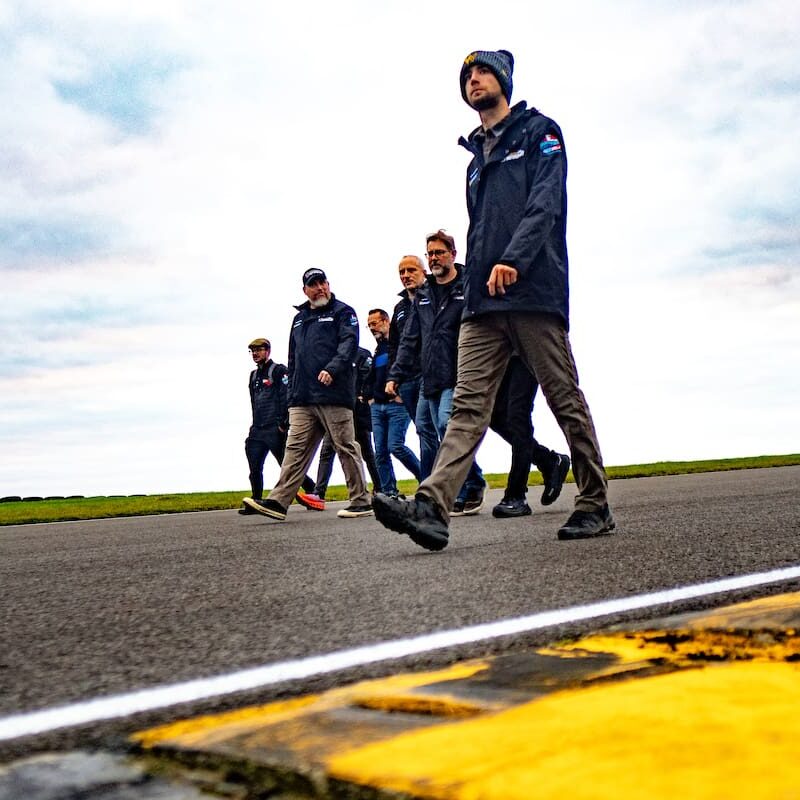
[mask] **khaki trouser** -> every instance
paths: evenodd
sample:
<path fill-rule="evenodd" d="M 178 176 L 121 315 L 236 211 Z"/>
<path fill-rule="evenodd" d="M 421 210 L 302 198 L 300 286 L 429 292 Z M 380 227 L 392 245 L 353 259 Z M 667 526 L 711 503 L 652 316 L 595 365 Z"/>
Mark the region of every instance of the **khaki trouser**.
<path fill-rule="evenodd" d="M 312 405 L 289 408 L 289 428 L 284 459 L 277 484 L 268 495 L 287 509 L 300 487 L 308 468 L 325 433 L 329 433 L 344 472 L 351 505 L 369 505 L 371 500 L 367 490 L 360 447 L 355 440 L 353 413 L 351 409 L 338 406 Z"/>
<path fill-rule="evenodd" d="M 462 323 L 459 336 L 458 373 L 451 418 L 439 449 L 432 474 L 420 486 L 418 491 L 432 498 L 443 511 L 449 512 L 489 424 L 497 392 L 512 352 L 517 352 L 539 381 L 541 390 L 569 445 L 573 472 L 579 492 L 574 505 L 577 510 L 596 511 L 607 502 L 607 480 L 590 411 L 578 383 L 578 376 L 564 323 L 557 315 L 528 312 L 493 312 Z"/>

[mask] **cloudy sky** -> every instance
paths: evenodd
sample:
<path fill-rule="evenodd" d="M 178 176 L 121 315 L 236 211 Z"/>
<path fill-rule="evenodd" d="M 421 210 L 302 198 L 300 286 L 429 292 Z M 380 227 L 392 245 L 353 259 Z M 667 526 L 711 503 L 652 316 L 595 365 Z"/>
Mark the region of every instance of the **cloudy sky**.
<path fill-rule="evenodd" d="M 407 0 L 290 3 L 121 0 L 0 0 L 0 180 L 0 272 L 0 495 L 147 493 L 244 489 L 247 485 L 243 443 L 249 421 L 247 342 L 259 335 L 272 339 L 274 356 L 283 361 L 303 269 L 324 266 L 335 293 L 358 310 L 365 346 L 374 347 L 364 324 L 369 307 L 394 305 L 400 255 L 424 252 L 425 234 L 441 226 L 465 241 L 464 172 L 469 155 L 455 143 L 477 123 L 458 91 L 459 64 L 470 49 L 510 49 L 516 56 L 513 101 L 525 99 L 562 124 L 569 158 L 572 343 L 607 465 L 800 452 L 800 49 L 800 17 L 795 0 L 756 0 L 739 2 L 590 0 L 433 3 Z M 489 472 L 507 470 L 510 451 L 490 435 L 478 459 Z M 541 441 L 563 449 L 563 439 L 543 401 L 533 416 Z"/>

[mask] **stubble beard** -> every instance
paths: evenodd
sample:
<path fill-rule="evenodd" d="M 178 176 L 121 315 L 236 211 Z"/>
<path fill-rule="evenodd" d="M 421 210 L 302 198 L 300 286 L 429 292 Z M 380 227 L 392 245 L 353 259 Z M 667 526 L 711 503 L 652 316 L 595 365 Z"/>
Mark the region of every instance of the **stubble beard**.
<path fill-rule="evenodd" d="M 472 102 L 471 104 L 474 109 L 479 112 L 487 111 L 496 108 L 500 102 L 500 94 L 495 95 L 484 93 L 482 96 Z"/>

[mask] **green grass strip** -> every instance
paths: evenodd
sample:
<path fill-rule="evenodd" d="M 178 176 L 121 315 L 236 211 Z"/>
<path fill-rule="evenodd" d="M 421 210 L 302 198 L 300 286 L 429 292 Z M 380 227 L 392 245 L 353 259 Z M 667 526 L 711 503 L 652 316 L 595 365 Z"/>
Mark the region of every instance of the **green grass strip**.
<path fill-rule="evenodd" d="M 97 519 L 117 517 L 232 509 L 240 506 L 242 497 L 248 494 L 247 490 L 236 491 L 180 494 L 144 495 L 121 497 L 91 497 L 0 502 L 0 526 L 48 522 Z M 713 460 L 660 462 L 646 464 L 608 467 L 607 472 L 610 479 L 623 479 L 745 469 L 778 467 L 800 465 L 800 454 L 790 454 Z M 490 488 L 504 488 L 506 483 L 506 473 L 484 475 Z M 345 486 L 330 486 L 326 498 L 331 501 L 348 499 Z M 412 495 L 416 488 L 416 480 L 400 480 L 397 486 L 402 493 Z M 529 486 L 542 485 L 541 473 L 536 471 L 530 474 Z M 566 480 L 573 481 L 572 472 Z"/>

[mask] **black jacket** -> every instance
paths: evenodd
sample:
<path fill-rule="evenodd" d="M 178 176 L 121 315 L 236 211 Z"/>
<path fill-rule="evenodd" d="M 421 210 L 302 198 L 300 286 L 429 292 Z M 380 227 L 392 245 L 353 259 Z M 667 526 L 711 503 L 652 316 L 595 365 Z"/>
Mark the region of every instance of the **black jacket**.
<path fill-rule="evenodd" d="M 394 401 L 383 392 L 388 378 L 388 374 L 390 363 L 390 342 L 386 339 L 380 339 L 372 356 L 371 369 L 364 384 L 363 394 L 365 401 L 373 400 L 381 405 Z"/>
<path fill-rule="evenodd" d="M 388 356 L 390 364 L 393 364 L 396 360 L 403 331 L 410 316 L 413 302 L 410 297 L 407 289 L 403 289 L 398 295 L 402 298 L 395 306 L 390 323 Z M 415 379 L 419 378 L 419 365 L 417 364 L 415 373 L 405 380 Z"/>
<path fill-rule="evenodd" d="M 328 304 L 321 308 L 312 309 L 308 302 L 296 306 L 298 313 L 293 320 L 288 351 L 288 369 L 289 383 L 288 406 L 324 405 L 343 406 L 353 409 L 355 402 L 355 363 L 359 337 L 358 321 L 354 309 L 332 296 Z M 325 386 L 316 378 L 323 369 L 329 372 L 333 378 L 331 386 Z"/>
<path fill-rule="evenodd" d="M 270 359 L 249 374 L 249 389 L 253 419 L 251 435 L 255 428 L 266 429 L 270 432 L 281 426 L 285 431 L 288 427 L 287 381 L 287 369 L 284 365 L 275 363 Z"/>
<path fill-rule="evenodd" d="M 404 329 L 397 356 L 389 371 L 389 380 L 399 383 L 414 377 L 416 368 L 421 370 L 423 397 L 436 397 L 442 390 L 456 386 L 458 339 L 461 320 L 465 307 L 461 265 L 456 265 L 457 277 L 449 283 L 438 287 L 432 274 L 428 276 L 426 282 L 416 291 L 410 315 Z M 440 301 L 435 303 L 436 291 Z"/>
<path fill-rule="evenodd" d="M 354 422 L 362 429 L 366 431 L 372 431 L 371 411 L 366 394 L 369 380 L 373 365 L 373 357 L 366 348 L 358 347 L 355 364 L 356 374 L 356 397 L 354 409 Z"/>
<path fill-rule="evenodd" d="M 562 133 L 555 122 L 522 102 L 512 107 L 510 121 L 485 163 L 480 142 L 474 141 L 479 128 L 466 141 L 463 137 L 458 141 L 474 155 L 467 171 L 467 202 L 470 221 L 467 239 L 467 254 L 464 283 L 466 297 L 465 318 L 492 311 L 537 311 L 558 314 L 568 326 L 568 262 L 566 242 L 567 199 L 566 190 L 567 160 Z M 492 267 L 498 263 L 511 265 L 518 270 L 518 281 L 506 289 L 506 294 L 490 297 L 486 285 Z"/>

